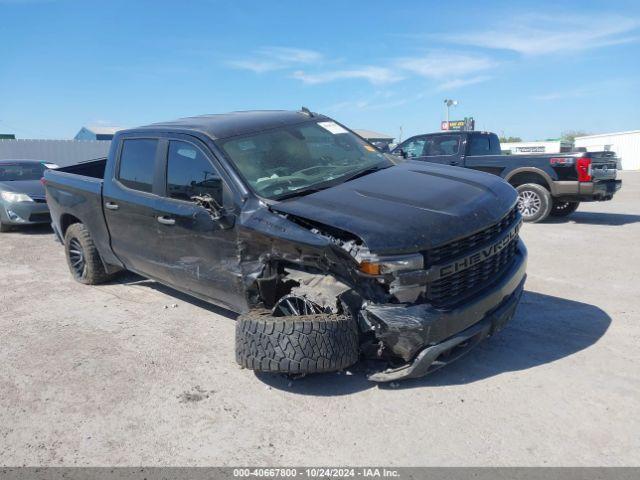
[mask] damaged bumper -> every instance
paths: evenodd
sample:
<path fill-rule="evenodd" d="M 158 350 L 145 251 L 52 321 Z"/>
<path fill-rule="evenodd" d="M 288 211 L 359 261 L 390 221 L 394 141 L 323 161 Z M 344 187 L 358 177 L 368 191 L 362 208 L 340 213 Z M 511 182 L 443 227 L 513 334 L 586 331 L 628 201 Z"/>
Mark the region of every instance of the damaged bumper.
<path fill-rule="evenodd" d="M 482 340 L 500 330 L 513 316 L 524 288 L 527 254 L 525 245 L 519 239 L 518 250 L 511 267 L 503 275 L 500 281 L 482 293 L 480 297 L 457 308 L 445 311 L 435 309 L 428 304 L 410 305 L 368 305 L 363 312 L 370 323 L 376 326 L 376 336 L 395 355 L 402 358 L 408 363 L 400 367 L 375 373 L 369 376 L 371 381 L 383 382 L 423 376 L 459 358 Z"/>

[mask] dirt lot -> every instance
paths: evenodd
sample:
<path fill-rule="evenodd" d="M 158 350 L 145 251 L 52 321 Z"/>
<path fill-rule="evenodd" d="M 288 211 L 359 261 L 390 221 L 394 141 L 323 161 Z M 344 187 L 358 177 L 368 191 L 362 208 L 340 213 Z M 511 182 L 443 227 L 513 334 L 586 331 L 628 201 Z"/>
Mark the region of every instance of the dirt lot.
<path fill-rule="evenodd" d="M 530 252 L 528 287 L 517 316 L 507 329 L 453 365 L 426 378 L 401 384 L 398 388 L 379 387 L 366 381 L 361 371 L 312 377 L 292 382 L 280 377 L 260 377 L 235 365 L 233 315 L 130 274 L 110 285 L 88 288 L 70 280 L 62 250 L 45 227 L 0 236 L 0 461 L 4 465 L 322 465 L 640 465 L 640 286 L 640 172 L 625 172 L 623 189 L 613 202 L 585 204 L 568 220 L 525 226 L 522 233 Z"/>

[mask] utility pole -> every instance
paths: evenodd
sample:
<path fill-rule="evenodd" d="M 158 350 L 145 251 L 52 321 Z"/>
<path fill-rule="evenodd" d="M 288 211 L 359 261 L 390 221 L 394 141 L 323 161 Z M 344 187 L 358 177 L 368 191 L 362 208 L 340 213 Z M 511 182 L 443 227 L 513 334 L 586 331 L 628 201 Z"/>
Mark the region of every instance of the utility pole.
<path fill-rule="evenodd" d="M 444 103 L 446 107 L 446 115 L 447 127 L 448 127 L 450 119 L 450 107 L 454 105 L 454 107 L 458 105 L 458 101 L 456 100 L 450 99 L 446 99 L 445 98 Z"/>

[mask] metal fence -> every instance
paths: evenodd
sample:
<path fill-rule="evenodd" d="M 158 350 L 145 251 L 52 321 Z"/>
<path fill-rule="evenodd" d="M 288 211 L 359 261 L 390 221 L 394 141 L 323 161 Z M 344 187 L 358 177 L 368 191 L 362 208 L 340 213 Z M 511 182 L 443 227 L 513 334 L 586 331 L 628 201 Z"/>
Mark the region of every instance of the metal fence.
<path fill-rule="evenodd" d="M 83 161 L 106 156 L 110 147 L 111 141 L 93 141 L 59 140 L 15 139 L 0 139 L 0 159 L 32 159 L 41 160 L 54 163 L 60 166 L 65 166 L 75 164 Z"/>

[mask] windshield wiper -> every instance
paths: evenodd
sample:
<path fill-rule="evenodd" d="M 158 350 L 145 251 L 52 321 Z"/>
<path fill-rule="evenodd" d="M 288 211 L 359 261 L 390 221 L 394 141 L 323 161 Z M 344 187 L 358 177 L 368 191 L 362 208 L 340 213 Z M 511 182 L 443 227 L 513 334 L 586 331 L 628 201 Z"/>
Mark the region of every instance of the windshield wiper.
<path fill-rule="evenodd" d="M 353 174 L 349 176 L 344 177 L 340 177 L 343 183 L 350 181 L 380 170 L 385 169 L 390 167 L 391 165 L 378 165 L 374 166 L 368 167 L 367 168 L 360 170 Z"/>
<path fill-rule="evenodd" d="M 325 185 L 323 186 L 313 186 L 304 188 L 300 188 L 290 192 L 280 195 L 274 199 L 278 201 L 294 197 L 302 196 L 317 192 L 331 187 L 333 185 Z"/>
<path fill-rule="evenodd" d="M 373 166 L 360 170 L 349 176 L 340 176 L 324 182 L 304 188 L 297 189 L 274 198 L 278 201 L 294 197 L 302 196 L 314 193 L 338 185 L 374 172 L 380 170 L 390 167 L 392 165 L 376 165 L 378 166 Z"/>

